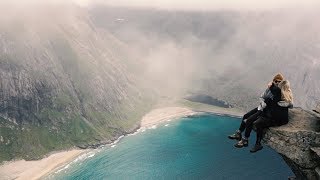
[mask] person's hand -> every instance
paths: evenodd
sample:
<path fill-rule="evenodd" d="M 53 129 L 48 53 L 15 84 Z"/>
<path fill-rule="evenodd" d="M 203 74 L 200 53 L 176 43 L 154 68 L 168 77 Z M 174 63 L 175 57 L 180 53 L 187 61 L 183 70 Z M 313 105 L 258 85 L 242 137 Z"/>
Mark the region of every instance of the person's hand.
<path fill-rule="evenodd" d="M 273 81 L 269 82 L 267 86 L 268 86 L 269 89 L 271 87 L 273 82 L 271 82 Z"/>
<path fill-rule="evenodd" d="M 262 110 L 262 105 L 260 104 L 257 109 L 258 109 L 258 111 Z"/>

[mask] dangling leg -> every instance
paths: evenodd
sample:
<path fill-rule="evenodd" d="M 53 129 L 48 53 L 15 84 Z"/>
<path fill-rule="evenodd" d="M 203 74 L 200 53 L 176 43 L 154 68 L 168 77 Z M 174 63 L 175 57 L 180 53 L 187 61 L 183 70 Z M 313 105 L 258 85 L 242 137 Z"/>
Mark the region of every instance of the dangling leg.
<path fill-rule="evenodd" d="M 233 134 L 229 135 L 228 138 L 231 139 L 241 140 L 242 136 L 242 133 L 240 129 L 238 130 Z M 241 124 L 244 123 L 243 121 Z"/>
<path fill-rule="evenodd" d="M 245 135 L 239 142 L 234 145 L 234 146 L 238 148 L 247 147 L 248 145 L 250 134 L 252 130 L 252 126 L 253 122 L 257 120 L 257 119 L 261 113 L 261 111 L 257 111 L 257 112 L 246 119 L 245 124 Z"/>
<path fill-rule="evenodd" d="M 244 137 L 239 141 L 234 145 L 234 146 L 238 148 L 247 147 L 248 145 L 248 138 Z"/>
<path fill-rule="evenodd" d="M 238 130 L 233 134 L 228 136 L 229 139 L 235 139 L 239 141 L 242 139 L 242 133 L 246 128 L 246 122 L 247 118 L 248 118 L 252 115 L 258 112 L 257 108 L 256 108 L 252 110 L 247 113 L 243 116 L 242 121 Z"/>
<path fill-rule="evenodd" d="M 249 138 L 253 127 L 253 123 L 259 118 L 262 113 L 262 111 L 257 111 L 257 112 L 248 118 L 246 122 L 245 133 L 245 137 L 248 139 Z"/>
<path fill-rule="evenodd" d="M 255 146 L 249 151 L 253 153 L 254 153 L 262 149 L 263 147 L 261 143 L 263 136 L 263 131 L 264 129 L 272 126 L 272 122 L 271 120 L 264 117 L 260 117 L 258 120 L 253 123 L 253 126 L 255 126 L 256 130 L 257 137 Z"/>

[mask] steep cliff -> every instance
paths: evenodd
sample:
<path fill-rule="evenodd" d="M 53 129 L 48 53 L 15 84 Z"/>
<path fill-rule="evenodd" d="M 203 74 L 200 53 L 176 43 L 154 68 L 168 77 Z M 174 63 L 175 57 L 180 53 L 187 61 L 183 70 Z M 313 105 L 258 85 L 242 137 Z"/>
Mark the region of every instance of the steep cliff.
<path fill-rule="evenodd" d="M 300 108 L 295 108 L 289 111 L 289 117 L 290 119 L 288 124 L 283 126 L 270 128 L 266 133 L 264 139 L 269 146 L 274 149 L 280 154 L 291 168 L 295 174 L 298 179 L 320 179 L 320 115 L 316 113 L 310 111 L 306 111 Z"/>
<path fill-rule="evenodd" d="M 102 31 L 94 26 L 85 11 L 72 5 L 36 5 L 32 7 L 1 7 L 1 13 L 7 12 L 6 16 L 0 16 L 0 161 L 16 158 L 33 159 L 40 158 L 45 154 L 51 151 L 64 149 L 75 146 L 86 147 L 107 142 L 138 127 L 140 118 L 149 110 L 151 102 L 146 98 L 148 93 L 137 84 L 138 77 L 133 74 L 134 60 L 126 55 L 124 45 L 106 31 Z M 18 16 L 15 12 L 19 12 Z"/>

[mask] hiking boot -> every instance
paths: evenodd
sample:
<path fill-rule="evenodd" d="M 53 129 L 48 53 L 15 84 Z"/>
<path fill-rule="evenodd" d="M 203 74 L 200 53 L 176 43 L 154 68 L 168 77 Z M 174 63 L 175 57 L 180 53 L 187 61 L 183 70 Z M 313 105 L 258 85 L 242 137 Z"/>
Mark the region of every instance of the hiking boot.
<path fill-rule="evenodd" d="M 233 134 L 228 136 L 229 139 L 234 139 L 240 141 L 242 138 L 242 136 L 240 132 L 238 130 L 237 132 Z"/>
<path fill-rule="evenodd" d="M 255 144 L 255 146 L 249 151 L 252 153 L 254 153 L 264 148 L 263 147 L 261 144 Z"/>
<path fill-rule="evenodd" d="M 234 146 L 238 148 L 247 147 L 248 145 L 248 139 L 246 139 L 242 138 L 239 142 L 234 145 Z"/>

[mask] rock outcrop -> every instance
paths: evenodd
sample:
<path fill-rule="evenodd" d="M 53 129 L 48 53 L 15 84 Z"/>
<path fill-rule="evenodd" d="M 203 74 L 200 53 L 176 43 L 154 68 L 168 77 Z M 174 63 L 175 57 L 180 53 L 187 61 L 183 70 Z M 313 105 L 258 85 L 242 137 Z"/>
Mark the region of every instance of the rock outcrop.
<path fill-rule="evenodd" d="M 278 127 L 273 127 L 268 130 L 267 131 L 264 138 L 265 142 L 272 148 L 276 150 L 284 159 L 293 171 L 295 174 L 297 179 L 305 179 L 320 180 L 320 115 L 314 112 L 310 111 L 303 110 L 302 108 L 294 108 L 289 111 L 289 123 L 286 125 Z"/>

